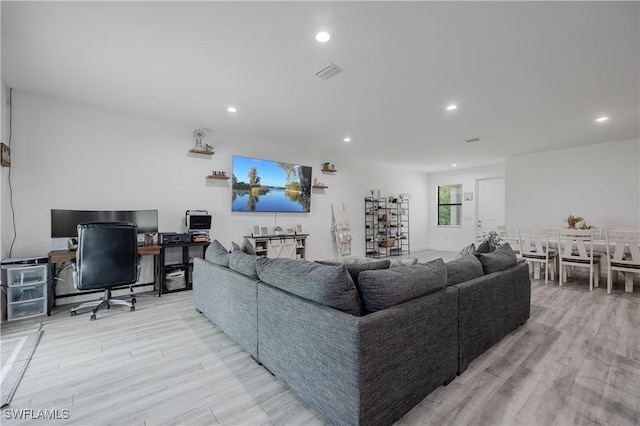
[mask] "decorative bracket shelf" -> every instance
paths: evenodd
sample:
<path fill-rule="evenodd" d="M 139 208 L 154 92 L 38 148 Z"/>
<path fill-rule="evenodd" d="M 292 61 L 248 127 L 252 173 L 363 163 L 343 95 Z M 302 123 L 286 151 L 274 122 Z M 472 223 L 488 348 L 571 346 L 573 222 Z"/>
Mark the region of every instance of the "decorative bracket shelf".
<path fill-rule="evenodd" d="M 214 155 L 214 151 L 194 149 L 190 149 L 189 152 L 197 154 Z"/>

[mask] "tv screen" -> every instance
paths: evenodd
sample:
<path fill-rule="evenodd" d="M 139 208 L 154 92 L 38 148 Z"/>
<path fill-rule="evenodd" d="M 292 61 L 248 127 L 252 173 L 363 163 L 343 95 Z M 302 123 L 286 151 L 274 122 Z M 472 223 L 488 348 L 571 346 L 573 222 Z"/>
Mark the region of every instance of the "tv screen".
<path fill-rule="evenodd" d="M 311 184 L 312 168 L 308 166 L 237 156 L 233 156 L 232 196 L 232 212 L 310 212 Z"/>
<path fill-rule="evenodd" d="M 94 222 L 112 222 L 119 221 L 136 223 L 138 234 L 158 232 L 158 210 L 115 211 L 97 211 L 71 210 L 51 209 L 51 238 L 68 238 L 77 236 L 77 226 L 79 223 Z"/>

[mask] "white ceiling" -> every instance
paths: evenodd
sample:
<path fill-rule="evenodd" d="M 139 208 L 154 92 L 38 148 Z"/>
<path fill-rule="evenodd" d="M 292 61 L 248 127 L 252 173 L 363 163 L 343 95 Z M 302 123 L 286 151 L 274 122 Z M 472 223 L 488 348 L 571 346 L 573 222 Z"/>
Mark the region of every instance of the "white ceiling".
<path fill-rule="evenodd" d="M 406 166 L 423 171 L 449 170 L 454 162 L 462 168 L 498 163 L 515 154 L 639 137 L 640 61 L 640 2 L 98 2 L 2 2 L 2 79 L 7 87 L 211 129 L 206 139 L 215 145 L 237 143 L 276 144 L 296 150 L 319 151 L 338 163 L 341 155 Z M 313 74 L 332 61 L 345 71 L 326 82 Z M 313 35 L 323 28 L 334 36 L 327 45 L 316 42 Z M 600 114 L 612 117 L 606 123 L 593 122 Z M 482 141 L 466 145 L 462 139 L 480 137 Z M 225 109 L 234 104 L 240 112 L 231 115 Z M 444 110 L 452 102 L 460 107 L 454 112 Z M 354 139 L 349 145 L 341 141 L 347 135 Z"/>

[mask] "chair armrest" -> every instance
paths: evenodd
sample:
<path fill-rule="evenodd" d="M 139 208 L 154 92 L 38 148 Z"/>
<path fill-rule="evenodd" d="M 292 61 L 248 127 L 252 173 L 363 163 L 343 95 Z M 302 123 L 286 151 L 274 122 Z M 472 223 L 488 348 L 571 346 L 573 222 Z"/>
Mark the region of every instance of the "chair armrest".
<path fill-rule="evenodd" d="M 75 258 L 70 261 L 70 265 L 72 269 L 72 277 L 74 289 L 78 289 L 78 275 L 77 262 Z"/>

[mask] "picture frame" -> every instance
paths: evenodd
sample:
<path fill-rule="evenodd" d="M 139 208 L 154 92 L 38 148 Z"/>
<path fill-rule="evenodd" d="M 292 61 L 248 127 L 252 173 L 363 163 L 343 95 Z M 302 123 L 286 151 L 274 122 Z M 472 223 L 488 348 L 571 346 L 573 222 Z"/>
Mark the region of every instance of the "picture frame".
<path fill-rule="evenodd" d="M 295 233 L 297 234 L 301 234 L 303 233 L 303 229 L 302 224 L 297 224 L 296 226 Z"/>
<path fill-rule="evenodd" d="M 255 225 L 251 228 L 253 229 L 252 234 L 254 236 L 261 236 L 261 227 L 259 225 Z"/>
<path fill-rule="evenodd" d="M 3 143 L 0 143 L 0 150 L 1 154 L 0 159 L 0 164 L 1 166 L 10 167 L 11 163 L 11 160 L 10 147 Z"/>
<path fill-rule="evenodd" d="M 286 234 L 289 235 L 294 235 L 295 233 L 295 229 L 293 228 L 287 228 L 286 230 Z"/>
<path fill-rule="evenodd" d="M 464 195 L 464 201 L 472 201 L 473 199 L 473 192 L 465 192 Z"/>
<path fill-rule="evenodd" d="M 261 236 L 268 236 L 269 234 L 268 227 L 262 227 L 260 228 L 261 232 Z"/>

